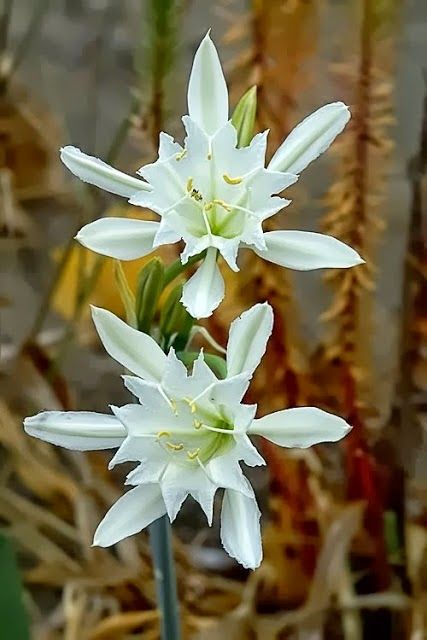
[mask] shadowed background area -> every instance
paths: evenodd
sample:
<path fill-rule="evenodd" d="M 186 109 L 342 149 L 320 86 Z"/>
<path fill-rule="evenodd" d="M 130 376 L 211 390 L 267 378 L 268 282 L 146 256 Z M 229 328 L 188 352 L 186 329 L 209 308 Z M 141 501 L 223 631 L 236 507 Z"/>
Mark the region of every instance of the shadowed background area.
<path fill-rule="evenodd" d="M 269 467 L 249 471 L 263 511 L 264 562 L 256 572 L 247 572 L 226 556 L 196 505 L 189 499 L 173 527 L 184 638 L 328 640 L 402 639 L 421 640 L 427 632 L 427 475 L 426 471 L 427 377 L 427 12 L 424 0 L 217 0 L 213 2 L 190 0 L 2 0 L 0 24 L 0 356 L 0 640 L 99 640 L 160 637 L 148 538 L 144 532 L 109 549 L 91 548 L 93 533 L 102 516 L 123 490 L 124 467 L 109 472 L 107 454 L 69 452 L 29 438 L 22 429 L 22 417 L 46 409 L 108 410 L 108 405 L 129 401 L 119 377 L 120 369 L 102 349 L 90 319 L 89 302 L 125 315 L 115 284 L 113 260 L 88 252 L 72 239 L 82 225 L 103 215 L 155 217 L 72 177 L 59 161 L 58 147 L 71 143 L 131 173 L 156 157 L 159 132 L 165 130 L 182 140 L 181 114 L 185 113 L 187 80 L 194 51 L 209 27 L 223 59 L 233 107 L 249 86 L 258 85 L 257 131 L 269 129 L 269 157 L 298 121 L 325 103 L 342 100 L 351 107 L 352 121 L 325 155 L 312 164 L 289 192 L 293 205 L 267 222 L 266 229 L 291 228 L 324 231 L 352 245 L 367 261 L 357 269 L 293 273 L 241 251 L 239 275 L 224 268 L 227 298 L 205 325 L 220 345 L 226 342 L 230 321 L 257 301 L 269 300 L 276 314 L 273 335 L 247 401 L 259 403 L 260 415 L 284 407 L 314 405 L 339 414 L 355 427 L 342 443 L 289 452 L 264 441 L 259 444 Z M 146 258 L 122 265 L 132 289 Z M 169 263 L 178 256 L 177 245 L 158 252 Z"/>

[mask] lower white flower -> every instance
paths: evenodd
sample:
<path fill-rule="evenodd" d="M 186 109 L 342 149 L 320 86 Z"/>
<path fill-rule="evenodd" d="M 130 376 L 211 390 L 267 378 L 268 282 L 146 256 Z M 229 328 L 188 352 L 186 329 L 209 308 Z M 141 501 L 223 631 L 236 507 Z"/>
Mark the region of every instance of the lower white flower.
<path fill-rule="evenodd" d="M 106 515 L 95 532 L 94 545 L 108 546 L 139 531 L 166 513 L 173 521 L 187 496 L 191 495 L 201 505 L 211 525 L 214 497 L 218 488 L 225 489 L 221 518 L 221 540 L 226 551 L 245 567 L 254 569 L 260 564 L 262 557 L 260 514 L 252 488 L 242 471 L 240 461 L 250 466 L 265 464 L 263 459 L 251 442 L 249 435 L 260 435 L 284 447 L 308 447 L 319 442 L 340 440 L 351 428 L 343 419 L 315 408 L 306 407 L 284 410 L 256 419 L 256 406 L 241 403 L 251 378 L 263 355 L 272 328 L 273 318 L 271 307 L 266 303 L 255 305 L 232 323 L 227 348 L 227 377 L 219 380 L 207 365 L 201 351 L 190 374 L 171 348 L 167 357 L 151 337 L 132 328 L 107 310 L 93 308 L 93 318 L 100 337 L 108 353 L 133 374 L 123 376 L 125 385 L 140 403 L 111 408 L 114 416 L 85 412 L 45 412 L 26 419 L 24 425 L 27 433 L 52 443 L 76 450 L 93 450 L 119 447 L 109 466 L 128 461 L 139 463 L 127 476 L 126 483 L 135 487 L 119 499 Z"/>

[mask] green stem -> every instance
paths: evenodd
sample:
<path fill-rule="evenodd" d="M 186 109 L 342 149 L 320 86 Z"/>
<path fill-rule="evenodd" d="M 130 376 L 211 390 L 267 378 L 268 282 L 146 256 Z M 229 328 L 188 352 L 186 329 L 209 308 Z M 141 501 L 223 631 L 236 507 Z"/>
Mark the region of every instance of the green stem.
<path fill-rule="evenodd" d="M 175 569 L 172 546 L 171 526 L 167 515 L 164 515 L 149 526 L 150 543 L 155 567 L 155 575 L 157 602 L 161 613 L 161 636 L 162 640 L 179 640 L 180 636 L 180 631 L 178 602 Z"/>
<path fill-rule="evenodd" d="M 164 282 L 165 287 L 191 266 L 205 257 L 206 251 L 202 252 L 189 258 L 186 264 L 182 264 L 181 260 L 179 258 L 172 263 L 165 271 Z"/>

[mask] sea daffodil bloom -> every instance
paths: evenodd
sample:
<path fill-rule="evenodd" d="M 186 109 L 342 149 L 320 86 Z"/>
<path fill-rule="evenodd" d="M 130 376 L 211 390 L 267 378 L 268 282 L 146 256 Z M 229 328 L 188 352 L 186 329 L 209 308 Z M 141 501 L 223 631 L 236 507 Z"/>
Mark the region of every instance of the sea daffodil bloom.
<path fill-rule="evenodd" d="M 257 407 L 241 403 L 251 378 L 263 355 L 272 328 L 273 316 L 270 304 L 256 304 L 232 323 L 226 353 L 227 377 L 219 380 L 207 365 L 201 351 L 190 375 L 172 348 L 167 356 L 151 337 L 132 328 L 107 310 L 93 308 L 93 317 L 97 330 L 107 352 L 133 375 L 123 375 L 124 383 L 139 402 L 112 408 L 113 415 L 84 412 L 44 412 L 26 419 L 24 425 L 27 433 L 52 443 L 77 450 L 117 449 L 109 467 L 129 460 L 138 463 L 127 477 L 126 483 L 134 487 L 117 501 L 95 531 L 94 545 L 108 546 L 139 531 L 166 513 L 172 522 L 188 494 L 199 502 L 211 525 L 214 495 L 219 487 L 225 489 L 221 517 L 221 539 L 225 550 L 247 568 L 256 568 L 262 560 L 260 514 L 252 488 L 242 471 L 240 461 L 250 466 L 265 464 L 248 436 L 260 435 L 284 447 L 307 447 L 320 442 L 340 440 L 350 429 L 344 419 L 312 407 L 302 407 L 280 411 L 255 419 Z"/>
<path fill-rule="evenodd" d="M 229 119 L 228 91 L 216 49 L 208 34 L 201 43 L 195 56 L 188 87 L 188 115 L 183 117 L 186 136 L 183 147 L 166 133 L 160 133 L 158 160 L 139 169 L 140 179 L 125 174 L 71 146 L 61 149 L 61 159 L 72 172 L 83 180 L 113 193 L 126 197 L 131 204 L 151 209 L 160 216 L 160 222 L 118 218 L 104 218 L 84 226 L 76 236 L 83 245 L 101 254 L 123 260 L 131 260 L 148 254 L 158 246 L 183 240 L 186 246 L 180 257 L 184 265 L 191 256 L 206 251 L 206 257 L 198 270 L 184 286 L 182 302 L 195 318 L 208 317 L 224 298 L 224 282 L 217 265 L 219 253 L 234 271 L 238 271 L 236 260 L 239 248 L 250 248 L 263 258 L 285 267 L 300 270 L 326 268 L 347 268 L 363 262 L 356 251 L 333 237 L 317 233 L 289 230 L 263 232 L 263 222 L 291 203 L 277 195 L 297 181 L 299 173 L 332 143 L 351 117 L 348 109 L 341 101 L 326 105 L 300 123 L 277 150 L 266 169 L 265 158 L 268 132 L 256 134 L 248 147 L 237 148 L 237 131 Z"/>

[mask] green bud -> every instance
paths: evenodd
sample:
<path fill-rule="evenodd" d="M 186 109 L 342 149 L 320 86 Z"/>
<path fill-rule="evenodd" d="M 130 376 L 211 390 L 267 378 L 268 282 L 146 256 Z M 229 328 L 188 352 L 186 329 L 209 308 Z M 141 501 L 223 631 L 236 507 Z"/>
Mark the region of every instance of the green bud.
<path fill-rule="evenodd" d="M 194 319 L 187 311 L 181 302 L 182 292 L 182 283 L 172 289 L 162 309 L 160 317 L 160 331 L 165 341 L 165 348 L 172 346 L 178 351 L 185 348 L 191 330 L 194 323 Z"/>
<path fill-rule="evenodd" d="M 236 106 L 232 115 L 231 121 L 237 131 L 238 147 L 244 147 L 249 145 L 253 137 L 254 133 L 255 122 L 257 103 L 257 90 L 256 86 L 253 86 L 244 94 Z"/>
<path fill-rule="evenodd" d="M 135 297 L 129 286 L 120 261 L 116 260 L 114 263 L 114 276 L 118 291 L 124 307 L 126 315 L 126 319 L 129 325 L 136 327 L 137 323 L 135 311 Z"/>
<path fill-rule="evenodd" d="M 159 298 L 164 288 L 164 273 L 165 269 L 162 261 L 159 257 L 155 257 L 146 265 L 141 270 L 138 276 L 136 299 L 135 307 L 136 311 L 137 328 L 144 332 L 149 333 L 156 310 Z"/>

